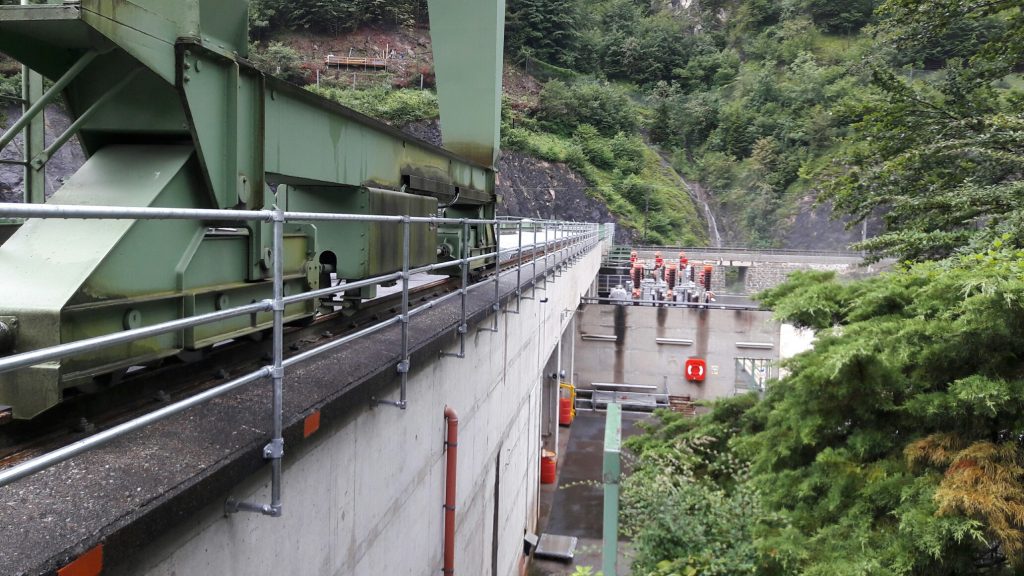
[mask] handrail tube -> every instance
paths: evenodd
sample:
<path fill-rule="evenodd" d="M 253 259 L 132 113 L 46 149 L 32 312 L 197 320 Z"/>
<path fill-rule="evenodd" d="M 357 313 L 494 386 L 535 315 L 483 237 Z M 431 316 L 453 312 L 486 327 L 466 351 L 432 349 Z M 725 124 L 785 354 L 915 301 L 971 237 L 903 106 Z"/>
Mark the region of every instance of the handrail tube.
<path fill-rule="evenodd" d="M 121 219 L 144 220 L 202 220 L 225 221 L 270 221 L 274 213 L 270 210 L 231 210 L 164 208 L 141 208 L 106 206 L 67 205 L 55 204 L 21 204 L 5 203 L 0 205 L 0 216 L 31 218 Z"/>
<path fill-rule="evenodd" d="M 346 291 L 395 280 L 400 280 L 402 276 L 402 272 L 395 272 L 387 275 L 375 277 L 353 282 L 305 292 L 282 298 L 285 305 L 292 304 L 316 298 L 335 294 Z"/>
<path fill-rule="evenodd" d="M 286 368 L 309 359 L 327 351 L 348 343 L 354 340 L 381 330 L 384 328 L 401 322 L 401 316 L 396 316 L 389 319 L 338 339 L 310 349 L 289 358 L 283 361 L 283 367 Z"/>
<path fill-rule="evenodd" d="M 446 301 L 455 297 L 463 294 L 463 289 L 460 288 L 449 293 L 427 302 L 411 310 L 408 316 L 412 317 L 433 308 Z"/>
<path fill-rule="evenodd" d="M 115 426 L 63 447 L 23 462 L 5 470 L 0 470 L 0 488 L 20 479 L 66 460 L 77 455 L 103 445 L 116 438 L 227 393 L 244 385 L 269 376 L 271 372 L 270 367 L 265 367 L 175 403 Z"/>
<path fill-rule="evenodd" d="M 270 299 L 225 310 L 165 322 L 146 327 L 105 335 L 58 345 L 33 351 L 0 358 L 0 373 L 35 365 L 84 352 L 96 350 L 119 344 L 218 321 L 259 312 L 270 311 L 272 307 Z"/>

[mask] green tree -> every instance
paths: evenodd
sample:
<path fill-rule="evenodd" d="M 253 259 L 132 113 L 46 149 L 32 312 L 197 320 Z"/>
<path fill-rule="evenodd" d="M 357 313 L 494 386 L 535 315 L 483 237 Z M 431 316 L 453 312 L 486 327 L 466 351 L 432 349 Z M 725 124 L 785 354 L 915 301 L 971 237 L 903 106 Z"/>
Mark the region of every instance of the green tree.
<path fill-rule="evenodd" d="M 878 4 L 877 0 L 848 0 L 841 2 L 837 2 L 829 0 L 807 0 L 806 8 L 816 24 L 826 31 L 849 34 L 857 31 L 871 21 L 873 12 Z"/>
<path fill-rule="evenodd" d="M 301 56 L 297 50 L 279 42 L 270 42 L 265 49 L 253 44 L 250 50 L 250 59 L 256 67 L 266 73 L 280 78 L 295 84 L 304 85 L 307 80 L 305 71 L 301 67 Z"/>
<path fill-rule="evenodd" d="M 588 124 L 596 129 L 601 135 L 610 137 L 620 132 L 632 132 L 637 126 L 635 109 L 628 97 L 620 90 L 606 83 L 598 82 L 580 82 L 568 84 L 558 80 L 553 80 L 545 84 L 540 94 L 537 118 L 550 129 L 556 132 L 568 135 L 573 133 L 580 125 Z"/>
<path fill-rule="evenodd" d="M 697 566 L 702 550 L 715 550 L 714 559 L 741 559 L 753 567 L 731 566 L 732 573 L 833 575 L 1010 576 L 1024 567 L 1024 380 L 1021 376 L 1024 358 L 1018 344 L 1024 336 L 1024 253 L 999 241 L 983 252 L 938 262 L 926 262 L 866 281 L 840 284 L 831 273 L 804 272 L 761 297 L 782 319 L 818 329 L 814 348 L 788 361 L 789 376 L 771 384 L 761 402 L 754 395 L 715 402 L 709 414 L 693 419 L 664 413 L 659 424 L 627 443 L 638 455 L 637 475 L 627 482 L 625 514 L 637 523 L 638 574 L 661 574 L 658 567 Z M 743 494 L 749 498 L 717 509 L 722 497 Z M 700 564 L 694 574 L 715 573 Z M 734 537 L 714 540 L 732 529 Z M 653 534 L 644 530 L 648 523 L 658 528 Z M 684 499 L 694 492 L 706 498 Z"/>
<path fill-rule="evenodd" d="M 530 57 L 564 66 L 572 66 L 575 61 L 579 33 L 578 29 L 579 11 L 577 0 L 509 0 L 507 5 L 506 26 L 506 42 L 507 52 L 514 54 L 522 54 L 526 49 Z"/>

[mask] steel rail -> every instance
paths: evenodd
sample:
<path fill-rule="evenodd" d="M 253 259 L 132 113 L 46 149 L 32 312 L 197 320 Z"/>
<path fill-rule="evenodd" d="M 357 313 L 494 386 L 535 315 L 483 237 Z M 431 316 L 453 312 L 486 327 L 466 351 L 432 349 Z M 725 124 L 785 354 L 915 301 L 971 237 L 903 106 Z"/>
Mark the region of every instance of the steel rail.
<path fill-rule="evenodd" d="M 126 434 L 223 395 L 244 385 L 269 376 L 271 372 L 271 367 L 265 367 L 228 382 L 126 422 L 115 426 L 66 446 L 25 461 L 10 468 L 0 471 L 0 488 L 25 477 L 45 469 L 82 453 L 99 447 Z"/>

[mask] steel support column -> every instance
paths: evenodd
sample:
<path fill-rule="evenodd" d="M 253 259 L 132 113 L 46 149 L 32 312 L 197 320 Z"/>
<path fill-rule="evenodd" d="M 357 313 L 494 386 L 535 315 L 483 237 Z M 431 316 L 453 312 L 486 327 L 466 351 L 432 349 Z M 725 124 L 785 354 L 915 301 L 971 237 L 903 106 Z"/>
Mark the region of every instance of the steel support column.
<path fill-rule="evenodd" d="M 618 532 L 619 498 L 621 471 L 620 455 L 621 443 L 621 406 L 614 402 L 608 404 L 605 428 L 603 467 L 604 501 L 603 526 L 602 569 L 604 576 L 617 576 Z"/>
<path fill-rule="evenodd" d="M 24 203 L 45 203 L 45 166 L 35 168 L 29 164 L 30 160 L 43 151 L 45 144 L 45 122 L 44 113 L 29 119 L 24 135 L 24 160 L 26 164 L 24 170 Z M 41 75 L 30 70 L 27 66 L 22 66 L 22 115 L 26 114 L 33 104 L 39 101 L 43 95 L 43 80 Z M 30 0 L 21 0 L 21 5 L 28 5 Z"/>

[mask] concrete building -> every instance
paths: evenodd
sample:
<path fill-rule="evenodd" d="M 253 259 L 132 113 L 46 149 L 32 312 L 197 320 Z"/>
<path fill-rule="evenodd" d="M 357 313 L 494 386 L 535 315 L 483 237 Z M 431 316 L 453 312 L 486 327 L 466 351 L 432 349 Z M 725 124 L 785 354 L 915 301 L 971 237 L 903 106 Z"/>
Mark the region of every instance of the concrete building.
<path fill-rule="evenodd" d="M 777 363 L 780 347 L 780 326 L 768 311 L 653 307 L 628 305 L 591 304 L 580 306 L 575 325 L 575 381 L 579 387 L 588 388 L 595 383 L 626 384 L 656 387 L 658 393 L 702 399 L 710 399 L 742 393 L 756 388 L 777 375 Z M 708 368 L 704 381 L 699 383 L 687 381 L 683 371 L 688 358 L 704 359 Z"/>

